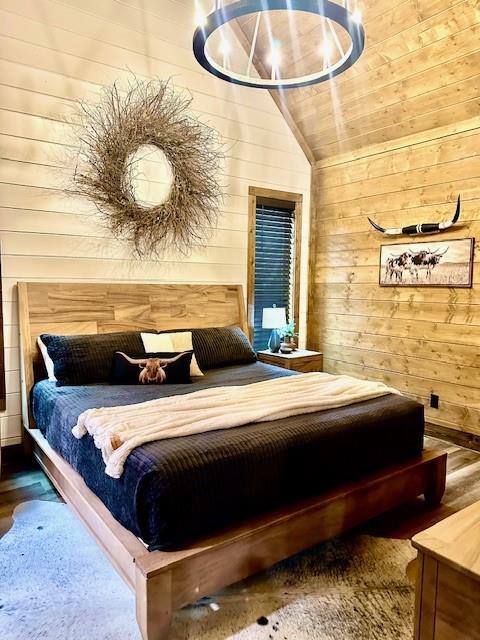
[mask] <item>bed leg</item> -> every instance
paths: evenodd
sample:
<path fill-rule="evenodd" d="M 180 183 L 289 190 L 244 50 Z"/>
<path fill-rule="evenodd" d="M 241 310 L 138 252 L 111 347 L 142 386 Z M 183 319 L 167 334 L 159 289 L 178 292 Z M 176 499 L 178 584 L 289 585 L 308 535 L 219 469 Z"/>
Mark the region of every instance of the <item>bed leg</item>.
<path fill-rule="evenodd" d="M 437 458 L 430 464 L 429 473 L 425 490 L 424 495 L 425 500 L 428 506 L 434 507 L 439 505 L 445 491 L 446 483 L 446 473 L 447 453 L 445 455 Z"/>
<path fill-rule="evenodd" d="M 150 577 L 145 576 L 137 567 L 136 574 L 136 616 L 143 640 L 165 640 L 168 636 L 168 632 L 171 620 L 172 612 L 171 604 L 172 600 L 171 593 L 171 572 L 166 572 Z"/>

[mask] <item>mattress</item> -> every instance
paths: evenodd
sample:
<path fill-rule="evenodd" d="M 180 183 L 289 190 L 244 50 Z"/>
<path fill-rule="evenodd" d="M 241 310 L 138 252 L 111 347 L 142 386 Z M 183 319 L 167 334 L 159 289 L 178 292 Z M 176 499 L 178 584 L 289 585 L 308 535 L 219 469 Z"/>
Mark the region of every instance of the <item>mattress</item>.
<path fill-rule="evenodd" d="M 260 362 L 211 370 L 190 385 L 116 386 L 100 384 L 61 388 L 46 380 L 36 383 L 32 393 L 32 409 L 37 425 L 49 442 L 81 475 L 90 489 L 101 499 L 116 519 L 153 549 L 171 550 L 244 519 L 316 494 L 326 489 L 420 453 L 423 446 L 423 406 L 402 396 L 389 395 L 341 408 L 234 428 L 152 442 L 136 448 L 129 456 L 120 480 L 106 476 L 100 451 L 95 448 L 91 437 L 76 440 L 70 432 L 79 414 L 87 408 L 130 404 L 169 395 L 183 394 L 213 386 L 245 384 L 295 374 Z"/>

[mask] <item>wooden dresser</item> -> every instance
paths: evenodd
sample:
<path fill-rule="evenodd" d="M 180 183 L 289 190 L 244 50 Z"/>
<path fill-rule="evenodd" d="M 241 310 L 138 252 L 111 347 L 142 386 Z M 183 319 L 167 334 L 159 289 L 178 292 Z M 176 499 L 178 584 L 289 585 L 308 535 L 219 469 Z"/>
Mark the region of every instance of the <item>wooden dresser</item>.
<path fill-rule="evenodd" d="M 413 546 L 418 549 L 418 573 L 415 609 L 415 640 L 480 640 L 480 501 L 415 536 L 412 541 Z"/>
<path fill-rule="evenodd" d="M 299 349 L 289 354 L 273 353 L 268 350 L 257 352 L 258 359 L 262 362 L 284 368 L 301 372 L 311 372 L 322 371 L 323 367 L 323 354 L 319 352 Z"/>

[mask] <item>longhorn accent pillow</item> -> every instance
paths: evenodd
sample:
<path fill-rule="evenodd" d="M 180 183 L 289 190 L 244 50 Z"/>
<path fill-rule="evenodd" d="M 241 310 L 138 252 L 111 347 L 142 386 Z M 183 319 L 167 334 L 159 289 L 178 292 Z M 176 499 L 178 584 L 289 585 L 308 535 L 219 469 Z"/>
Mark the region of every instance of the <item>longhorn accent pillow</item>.
<path fill-rule="evenodd" d="M 113 357 L 112 363 L 111 384 L 124 384 L 128 385 L 139 384 L 186 384 L 191 383 L 190 370 L 192 355 L 191 351 L 179 353 L 147 353 L 132 355 L 121 352 L 116 352 Z"/>
<path fill-rule="evenodd" d="M 192 331 L 180 331 L 178 332 L 172 332 L 155 334 L 149 333 L 141 333 L 141 337 L 144 347 L 146 353 L 156 353 L 160 352 L 167 353 L 177 353 L 185 351 L 191 351 L 192 355 L 190 369 L 190 375 L 194 377 L 204 375 L 198 365 L 195 355 L 192 340 Z"/>

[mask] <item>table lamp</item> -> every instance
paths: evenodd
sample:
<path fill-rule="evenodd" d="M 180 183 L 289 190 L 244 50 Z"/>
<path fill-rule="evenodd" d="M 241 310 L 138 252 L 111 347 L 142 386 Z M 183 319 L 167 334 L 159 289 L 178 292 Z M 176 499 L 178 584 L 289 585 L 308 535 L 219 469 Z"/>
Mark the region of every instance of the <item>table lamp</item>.
<path fill-rule="evenodd" d="M 281 337 L 278 331 L 278 329 L 286 325 L 286 308 L 279 308 L 274 305 L 271 307 L 263 308 L 262 321 L 262 328 L 267 329 L 272 329 L 268 344 L 269 349 L 273 353 L 277 353 L 279 350 L 281 342 Z"/>

